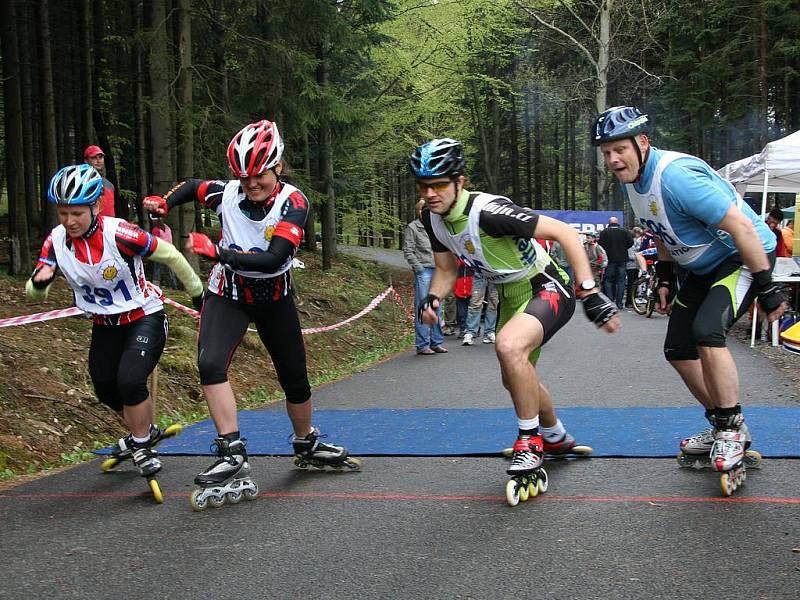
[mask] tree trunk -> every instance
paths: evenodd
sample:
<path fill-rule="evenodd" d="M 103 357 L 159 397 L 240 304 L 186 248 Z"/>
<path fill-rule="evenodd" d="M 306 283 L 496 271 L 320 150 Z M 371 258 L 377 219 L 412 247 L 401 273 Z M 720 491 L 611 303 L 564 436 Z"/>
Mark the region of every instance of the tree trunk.
<path fill-rule="evenodd" d="M 334 173 L 331 126 L 326 122 L 321 125 L 320 146 L 320 177 L 326 198 L 324 202 L 322 214 L 322 270 L 329 270 L 336 255 L 336 234 L 337 230 L 334 179 Z M 330 44 L 327 40 L 321 44 L 320 63 L 318 71 L 318 82 L 324 95 L 329 84 L 329 62 L 328 55 Z"/>
<path fill-rule="evenodd" d="M 41 209 L 36 180 L 37 162 L 34 156 L 35 143 L 34 119 L 37 123 L 38 96 L 34 103 L 33 86 L 31 73 L 35 59 L 35 50 L 31 26 L 33 16 L 31 4 L 24 2 L 17 5 L 20 11 L 18 33 L 20 68 L 20 88 L 22 105 L 26 109 L 21 113 L 23 144 L 24 173 L 23 171 L 26 218 L 31 230 L 35 227 L 41 234 Z"/>
<path fill-rule="evenodd" d="M 4 115 L 5 135 L 5 161 L 9 207 L 9 236 L 11 241 L 10 262 L 9 272 L 13 275 L 29 272 L 31 265 L 31 255 L 29 245 L 29 234 L 25 206 L 22 157 L 23 153 L 22 124 L 22 109 L 20 89 L 21 84 L 17 33 L 15 1 L 0 2 L 0 33 L 2 48 Z"/>
<path fill-rule="evenodd" d="M 597 81 L 597 87 L 595 91 L 595 107 L 598 115 L 607 108 L 607 100 L 608 74 L 610 55 L 610 16 L 614 0 L 601 0 L 599 16 L 600 28 L 596 73 Z M 598 147 L 595 152 L 597 176 L 596 178 L 598 206 L 599 210 L 606 210 L 608 203 L 608 181 L 603 157 Z"/>
<path fill-rule="evenodd" d="M 510 118 L 510 139 L 511 149 L 510 147 L 511 175 L 512 201 L 517 204 L 521 204 L 522 196 L 520 188 L 518 135 L 517 126 L 517 108 L 516 95 L 511 91 L 511 102 L 509 120 Z"/>
<path fill-rule="evenodd" d="M 91 73 L 93 62 L 91 38 L 91 0 L 81 0 L 80 11 L 80 50 L 81 54 L 80 79 L 82 86 L 82 120 L 82 128 L 76 137 L 80 140 L 77 148 L 81 150 L 88 145 L 97 142 L 93 121 L 93 112 L 94 98 Z"/>
<path fill-rule="evenodd" d="M 180 60 L 180 69 L 178 83 L 178 95 L 180 104 L 177 116 L 177 174 L 179 180 L 191 177 L 194 173 L 193 138 L 193 100 L 192 91 L 193 79 L 192 75 L 191 28 L 191 0 L 178 0 L 177 5 L 178 40 L 177 44 Z M 197 203 L 193 202 L 181 205 L 179 215 L 180 239 L 188 238 L 189 233 L 194 229 Z M 197 255 L 182 248 L 182 243 L 180 248 L 184 255 L 195 270 L 199 271 L 199 261 Z"/>
<path fill-rule="evenodd" d="M 533 198 L 532 189 L 533 185 L 532 174 L 532 141 L 530 113 L 530 100 L 526 94 L 524 102 L 524 127 L 525 149 L 525 171 L 526 191 L 525 202 L 524 206 L 531 208 L 533 205 L 532 196 Z"/>
<path fill-rule="evenodd" d="M 144 97 L 144 78 L 142 44 L 136 39 L 131 46 L 131 66 L 133 99 L 132 97 L 134 164 L 136 200 L 133 205 L 139 227 L 145 227 L 145 218 L 140 199 L 152 191 L 148 186 L 149 177 L 146 153 L 146 139 Z M 130 8 L 135 31 L 141 31 L 143 27 L 143 16 L 141 3 L 136 0 L 130 0 Z"/>
<path fill-rule="evenodd" d="M 317 253 L 316 238 L 316 226 L 315 222 L 316 218 L 314 204 L 309 197 L 308 204 L 308 213 L 304 229 L 304 248 L 313 253 Z M 309 134 L 307 128 L 303 132 L 303 167 L 307 182 L 311 180 L 311 152 L 309 140 Z"/>
<path fill-rule="evenodd" d="M 759 152 L 768 142 L 768 112 L 769 114 L 768 61 L 769 54 L 768 45 L 768 33 L 767 8 L 764 0 L 758 0 L 756 10 L 756 17 L 759 30 L 756 38 L 758 41 L 758 75 L 760 108 L 759 113 L 759 123 L 757 129 L 759 136 Z"/>
<path fill-rule="evenodd" d="M 541 144 L 542 132 L 541 113 L 537 95 L 534 98 L 534 153 L 533 168 L 534 190 L 534 209 L 541 210 L 543 206 L 543 175 L 544 167 L 542 159 L 542 153 Z"/>
<path fill-rule="evenodd" d="M 153 0 L 146 8 L 145 16 L 147 29 L 150 33 L 149 75 L 151 96 L 150 111 L 150 125 L 152 186 L 155 193 L 164 194 L 173 186 L 175 179 L 172 159 L 171 130 L 170 75 L 169 71 L 170 57 L 167 47 L 168 33 L 165 6 L 165 0 Z M 179 210 L 168 215 L 168 222 L 173 230 L 180 231 Z M 183 245 L 180 238 L 173 241 L 179 247 Z"/>
<path fill-rule="evenodd" d="M 38 7 L 37 22 L 41 45 L 40 56 L 40 88 L 42 108 L 42 142 L 43 150 L 42 181 L 43 185 L 42 189 L 46 189 L 48 181 L 58 170 L 55 108 L 50 30 L 48 0 L 38 0 Z M 50 231 L 57 221 L 54 205 L 46 201 L 46 194 L 41 194 L 44 208 L 43 231 Z"/>

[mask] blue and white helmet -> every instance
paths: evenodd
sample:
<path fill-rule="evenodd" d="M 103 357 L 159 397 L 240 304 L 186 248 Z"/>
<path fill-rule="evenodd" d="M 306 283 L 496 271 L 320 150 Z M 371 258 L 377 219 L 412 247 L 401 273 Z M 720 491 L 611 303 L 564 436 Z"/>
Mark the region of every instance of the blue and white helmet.
<path fill-rule="evenodd" d="M 429 141 L 418 147 L 410 157 L 410 167 L 413 174 L 416 178 L 455 177 L 462 175 L 465 171 L 466 164 L 461 143 L 451 138 L 443 138 Z"/>
<path fill-rule="evenodd" d="M 80 164 L 63 167 L 51 179 L 48 190 L 48 198 L 49 202 L 61 205 L 92 205 L 96 203 L 103 191 L 103 179 L 99 172 L 89 164 Z"/>
<path fill-rule="evenodd" d="M 640 134 L 650 132 L 650 123 L 647 115 L 641 113 L 637 108 L 628 106 L 617 106 L 605 110 L 597 119 L 593 125 L 591 133 L 593 146 L 598 146 L 604 143 L 621 139 L 632 138 Z"/>

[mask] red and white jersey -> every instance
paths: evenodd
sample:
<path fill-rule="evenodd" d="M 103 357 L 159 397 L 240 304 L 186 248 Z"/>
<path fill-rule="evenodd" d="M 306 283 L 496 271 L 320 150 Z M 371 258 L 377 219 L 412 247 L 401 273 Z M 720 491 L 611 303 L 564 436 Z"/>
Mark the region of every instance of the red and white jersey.
<path fill-rule="evenodd" d="M 226 184 L 220 204 L 216 209 L 223 225 L 220 246 L 240 252 L 265 252 L 269 247 L 276 227 L 283 219 L 284 207 L 293 193 L 299 191 L 294 186 L 284 183 L 278 195 L 264 219 L 257 221 L 252 220 L 242 212 L 239 206 L 244 197 L 239 180 L 231 180 Z M 217 262 L 209 277 L 209 290 L 213 293 L 221 294 L 224 283 L 224 270 L 226 269 L 242 276 L 255 279 L 265 279 L 274 278 L 288 271 L 292 265 L 292 256 L 289 256 L 279 269 L 271 273 L 255 271 L 239 271 Z M 298 240 L 302 235 L 302 228 L 293 224 L 297 229 Z"/>
<path fill-rule="evenodd" d="M 95 315 L 115 315 L 141 309 L 141 314 L 150 314 L 163 310 L 163 304 L 159 297 L 147 290 L 142 259 L 138 256 L 125 260 L 117 245 L 116 238 L 121 219 L 104 217 L 102 230 L 103 242 L 102 256 L 98 260 L 90 254 L 88 263 L 78 260 L 73 250 L 67 247 L 67 236 L 65 228 L 60 225 L 51 231 L 52 247 L 59 267 L 75 293 L 76 306 L 85 312 Z M 133 264 L 133 272 L 129 265 Z"/>

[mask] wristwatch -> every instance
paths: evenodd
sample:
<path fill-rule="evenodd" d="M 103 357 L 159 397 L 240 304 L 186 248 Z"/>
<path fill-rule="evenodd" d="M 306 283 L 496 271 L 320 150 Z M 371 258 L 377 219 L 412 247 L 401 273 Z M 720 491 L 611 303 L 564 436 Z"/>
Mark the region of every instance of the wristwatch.
<path fill-rule="evenodd" d="M 596 288 L 596 284 L 594 279 L 586 279 L 581 281 L 579 285 L 579 290 L 588 292 Z"/>

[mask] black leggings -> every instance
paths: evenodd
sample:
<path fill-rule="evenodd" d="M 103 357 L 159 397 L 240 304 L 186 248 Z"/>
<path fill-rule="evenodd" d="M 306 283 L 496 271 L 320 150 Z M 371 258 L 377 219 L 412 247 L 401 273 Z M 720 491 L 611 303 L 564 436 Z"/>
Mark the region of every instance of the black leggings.
<path fill-rule="evenodd" d="M 168 333 L 168 323 L 163 310 L 146 316 L 124 325 L 93 325 L 91 342 L 89 352 L 89 371 L 98 399 L 117 412 L 121 412 L 124 406 L 136 406 L 148 398 L 147 378 L 157 365 L 163 351 Z"/>
<path fill-rule="evenodd" d="M 272 359 L 280 385 L 289 403 L 303 403 L 312 396 L 307 373 L 305 348 L 298 316 L 291 294 L 283 296 L 278 300 L 267 304 L 249 305 L 208 293 L 202 310 L 198 346 L 198 366 L 202 385 L 213 385 L 228 381 L 227 373 L 234 353 L 246 332 L 250 321 L 255 324 L 259 336 Z"/>

